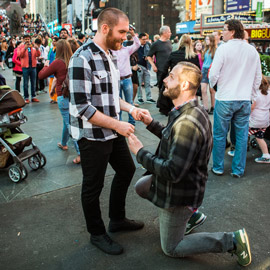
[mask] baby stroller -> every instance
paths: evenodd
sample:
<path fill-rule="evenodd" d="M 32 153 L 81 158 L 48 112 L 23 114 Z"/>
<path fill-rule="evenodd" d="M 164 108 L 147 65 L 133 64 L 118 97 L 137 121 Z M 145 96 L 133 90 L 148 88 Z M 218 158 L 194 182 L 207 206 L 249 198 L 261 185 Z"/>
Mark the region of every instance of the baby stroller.
<path fill-rule="evenodd" d="M 13 90 L 7 86 L 0 86 L 0 169 L 8 168 L 8 172 L 9 178 L 14 182 L 18 182 L 27 178 L 28 173 L 26 168 L 23 163 L 23 161 L 28 160 L 29 167 L 35 170 L 44 167 L 46 163 L 46 157 L 42 154 L 37 146 L 33 142 L 31 137 L 24 133 L 20 127 L 20 125 L 25 123 L 28 119 L 23 115 L 22 108 L 25 104 L 24 100 L 17 90 Z M 24 151 L 25 146 L 29 148 Z"/>

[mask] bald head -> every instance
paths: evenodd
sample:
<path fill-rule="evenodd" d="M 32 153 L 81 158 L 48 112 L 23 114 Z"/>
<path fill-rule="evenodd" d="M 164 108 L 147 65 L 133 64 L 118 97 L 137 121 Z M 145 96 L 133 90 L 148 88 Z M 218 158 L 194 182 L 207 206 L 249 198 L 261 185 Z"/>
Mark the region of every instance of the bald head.
<path fill-rule="evenodd" d="M 126 14 L 122 11 L 116 8 L 106 8 L 99 14 L 98 19 L 98 31 L 102 30 L 101 29 L 102 25 L 107 24 L 111 29 L 115 27 L 114 26 L 118 24 L 120 18 L 124 20 L 130 21 L 129 20 Z"/>

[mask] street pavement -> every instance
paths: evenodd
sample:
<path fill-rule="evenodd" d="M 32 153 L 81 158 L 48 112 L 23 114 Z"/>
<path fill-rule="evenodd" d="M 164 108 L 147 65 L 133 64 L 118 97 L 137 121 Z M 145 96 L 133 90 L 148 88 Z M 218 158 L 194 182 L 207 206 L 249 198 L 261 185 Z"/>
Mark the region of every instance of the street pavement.
<path fill-rule="evenodd" d="M 242 269 L 237 265 L 236 258 L 227 253 L 221 254 L 204 254 L 182 259 L 173 259 L 164 255 L 160 247 L 158 216 L 157 209 L 149 202 L 140 198 L 136 195 L 133 187 L 137 179 L 146 171 L 134 160 L 137 169 L 127 195 L 126 205 L 127 217 L 144 221 L 146 226 L 141 230 L 136 232 L 111 234 L 113 239 L 124 245 L 124 253 L 118 256 L 106 255 L 90 244 L 80 202 L 80 194 L 82 175 L 80 165 L 73 164 L 72 160 L 77 156 L 71 140 L 69 144 L 69 151 L 62 151 L 56 145 L 60 140 L 62 128 L 62 120 L 57 104 L 50 104 L 48 93 L 43 93 L 38 96 L 40 103 L 31 103 L 24 108 L 24 112 L 29 121 L 20 127 L 30 136 L 47 158 L 47 163 L 45 167 L 33 172 L 25 161 L 29 173 L 27 179 L 19 183 L 13 183 L 9 178 L 6 170 L 0 170 L 0 269 L 6 270 L 19 269 L 27 270 L 38 269 L 62 269 L 66 270 L 73 269 L 77 270 L 92 269 L 103 270 L 119 269 L 128 270 L 155 269 L 221 270 Z M 253 160 L 261 154 L 259 148 L 248 151 L 246 171 L 244 177 L 238 179 L 230 177 L 230 167 L 232 158 L 225 154 L 225 172 L 223 176 L 216 176 L 209 172 L 209 176 L 204 201 L 200 210 L 207 215 L 206 222 L 194 231 L 199 232 L 233 231 L 245 227 L 249 235 L 253 257 L 253 263 L 245 269 L 264 270 L 270 270 L 270 239 L 268 231 L 270 227 L 270 189 L 269 164 L 256 164 Z M 107 172 L 103 190 L 100 201 L 104 222 L 108 224 L 108 209 L 110 185 L 114 172 L 109 165 Z M 147 131 L 142 123 L 136 123 L 136 134 L 143 143 L 150 151 L 154 152 L 158 143 L 158 139 Z M 159 113 L 155 105 L 145 104 L 141 107 L 149 109 L 153 117 L 166 124 L 167 118 Z M 13 87 L 14 83 L 10 69 L 0 72 L 6 77 L 8 85 Z M 157 98 L 158 92 L 157 88 L 152 88 L 153 98 Z M 210 160 L 209 170 L 213 161 Z M 126 112 L 123 120 L 127 119 Z"/>

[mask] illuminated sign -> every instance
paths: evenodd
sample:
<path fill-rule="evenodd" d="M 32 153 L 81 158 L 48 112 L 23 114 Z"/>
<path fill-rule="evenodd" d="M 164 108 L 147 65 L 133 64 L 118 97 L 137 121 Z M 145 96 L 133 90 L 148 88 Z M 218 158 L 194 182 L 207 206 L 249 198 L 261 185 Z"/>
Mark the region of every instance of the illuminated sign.
<path fill-rule="evenodd" d="M 197 18 L 200 17 L 201 14 L 212 14 L 212 5 L 213 1 L 211 0 L 197 0 L 196 11 Z"/>
<path fill-rule="evenodd" d="M 238 12 L 249 11 L 249 6 L 250 0 L 227 0 L 226 3 L 226 13 L 234 12 Z"/>
<path fill-rule="evenodd" d="M 223 23 L 227 20 L 232 19 L 236 19 L 246 23 L 253 22 L 256 20 L 256 15 L 254 14 L 223 14 L 221 15 L 205 16 L 205 24 L 209 25 L 210 24 L 219 24 Z"/>
<path fill-rule="evenodd" d="M 262 28 L 260 29 L 246 29 L 247 33 L 248 32 L 251 39 L 270 39 L 270 28 Z"/>

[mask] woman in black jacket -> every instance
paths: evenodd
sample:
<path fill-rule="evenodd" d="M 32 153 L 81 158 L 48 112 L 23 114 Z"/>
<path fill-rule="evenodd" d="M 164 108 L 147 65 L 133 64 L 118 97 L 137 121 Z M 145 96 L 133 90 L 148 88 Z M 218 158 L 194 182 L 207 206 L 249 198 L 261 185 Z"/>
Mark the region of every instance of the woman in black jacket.
<path fill-rule="evenodd" d="M 180 62 L 184 61 L 186 62 L 190 62 L 194 64 L 200 68 L 200 65 L 198 56 L 194 51 L 192 43 L 192 41 L 189 35 L 185 34 L 181 37 L 179 44 L 179 46 L 178 50 L 171 53 L 165 65 L 164 72 L 162 75 L 162 81 L 167 77 L 170 71 L 171 70 L 172 70 L 174 66 Z M 173 108 L 173 104 L 171 100 L 165 96 L 161 95 L 160 97 L 161 97 L 159 101 L 162 105 L 162 107 L 160 107 L 160 112 L 166 115 L 168 115 L 169 111 Z M 162 91 L 164 91 L 164 87 L 163 85 Z"/>

